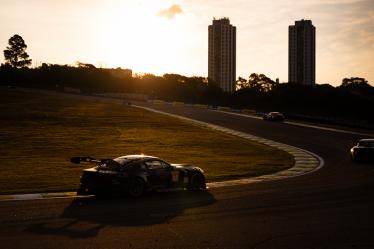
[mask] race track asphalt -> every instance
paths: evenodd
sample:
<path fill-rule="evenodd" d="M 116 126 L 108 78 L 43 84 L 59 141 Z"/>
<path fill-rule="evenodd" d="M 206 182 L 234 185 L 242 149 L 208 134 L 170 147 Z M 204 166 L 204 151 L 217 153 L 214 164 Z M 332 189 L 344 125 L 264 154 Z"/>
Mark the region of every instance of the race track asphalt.
<path fill-rule="evenodd" d="M 145 106 L 230 128 L 301 148 L 315 153 L 324 159 L 325 167 L 313 173 L 289 179 L 213 189 L 209 191 L 198 193 L 183 192 L 167 193 L 155 193 L 136 200 L 121 198 L 98 200 L 94 198 L 74 199 L 54 199 L 0 202 L 0 248 L 259 248 L 327 248 L 374 248 L 374 165 L 351 163 L 348 152 L 349 148 L 362 136 L 355 134 L 343 133 L 271 122 L 209 110 L 187 107 L 176 107 L 165 105 L 154 106 L 144 103 Z"/>

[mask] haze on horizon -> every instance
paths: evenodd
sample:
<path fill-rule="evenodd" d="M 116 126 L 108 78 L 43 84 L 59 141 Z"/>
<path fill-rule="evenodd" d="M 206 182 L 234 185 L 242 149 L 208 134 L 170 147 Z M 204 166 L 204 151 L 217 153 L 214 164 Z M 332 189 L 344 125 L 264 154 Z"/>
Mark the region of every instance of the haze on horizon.
<path fill-rule="evenodd" d="M 157 74 L 174 73 L 190 76 L 207 76 L 208 48 L 208 28 L 213 18 L 228 17 L 233 25 L 237 27 L 237 75 L 246 78 L 252 73 L 263 73 L 272 78 L 280 78 L 281 83 L 288 81 L 288 26 L 294 24 L 294 20 L 311 19 L 316 29 L 316 82 L 340 85 L 342 78 L 355 76 L 365 78 L 374 86 L 374 0 L 281 0 L 276 2 L 269 0 L 258 1 L 250 0 L 170 0 L 109 0 L 105 1 L 93 0 L 23 0 L 19 1 L 3 0 L 0 3 L 0 49 L 4 50 L 10 37 L 14 34 L 21 35 L 28 46 L 27 51 L 33 60 L 33 66 L 38 66 L 42 63 L 73 64 L 78 61 L 94 64 L 99 67 L 116 67 L 129 68 L 136 72 Z M 5 61 L 2 53 L 0 63 Z"/>

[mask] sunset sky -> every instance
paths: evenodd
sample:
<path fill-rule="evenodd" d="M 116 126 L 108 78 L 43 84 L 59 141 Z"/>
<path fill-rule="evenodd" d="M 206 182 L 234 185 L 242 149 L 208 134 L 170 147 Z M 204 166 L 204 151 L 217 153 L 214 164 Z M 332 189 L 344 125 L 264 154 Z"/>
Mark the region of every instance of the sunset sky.
<path fill-rule="evenodd" d="M 39 66 L 42 62 L 64 64 L 73 64 L 78 61 L 93 64 L 100 67 L 114 67 L 131 68 L 134 72 L 160 74 L 167 73 L 176 73 L 189 76 L 207 76 L 208 46 L 208 27 L 214 18 L 229 17 L 232 24 L 237 27 L 237 75 L 247 78 L 250 73 L 263 73 L 274 79 L 278 77 L 282 83 L 288 80 L 288 26 L 301 19 L 311 19 L 316 28 L 316 83 L 328 83 L 339 86 L 343 77 L 357 76 L 366 78 L 374 86 L 374 0 L 281 0 L 277 1 L 265 0 L 260 1 L 248 0 L 73 0 L 0 0 L 0 49 L 4 50 L 10 37 L 14 34 L 22 35 L 28 46 L 27 50 L 33 61 L 33 66 Z M 4 62 L 2 54 L 0 62 Z"/>

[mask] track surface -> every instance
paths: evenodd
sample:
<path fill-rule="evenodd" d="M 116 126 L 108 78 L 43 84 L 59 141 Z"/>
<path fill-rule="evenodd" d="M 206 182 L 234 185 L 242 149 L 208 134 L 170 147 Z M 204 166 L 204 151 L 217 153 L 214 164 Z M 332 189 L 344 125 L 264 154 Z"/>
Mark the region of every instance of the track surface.
<path fill-rule="evenodd" d="M 108 200 L 84 199 L 54 199 L 4 202 L 0 203 L 0 248 L 299 248 L 374 248 L 374 165 L 357 164 L 351 163 L 348 153 L 349 147 L 362 136 L 356 134 L 342 133 L 270 122 L 201 109 L 183 107 L 157 106 L 159 110 L 165 111 L 249 133 L 311 151 L 324 158 L 325 166 L 320 170 L 311 174 L 279 181 L 265 182 L 241 186 L 221 188 L 201 193 L 182 192 L 153 194 L 137 200 L 116 198 Z"/>

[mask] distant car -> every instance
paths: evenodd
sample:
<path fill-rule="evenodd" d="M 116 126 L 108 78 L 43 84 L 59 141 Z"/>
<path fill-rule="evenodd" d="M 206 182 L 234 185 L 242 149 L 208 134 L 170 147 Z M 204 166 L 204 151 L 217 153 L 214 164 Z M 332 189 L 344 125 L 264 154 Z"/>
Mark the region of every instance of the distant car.
<path fill-rule="evenodd" d="M 374 161 L 374 139 L 361 139 L 357 144 L 351 148 L 350 152 L 352 160 L 357 162 L 364 161 Z"/>
<path fill-rule="evenodd" d="M 272 121 L 284 121 L 285 118 L 283 114 L 279 112 L 270 112 L 268 113 L 263 115 L 263 119 L 265 120 Z"/>
<path fill-rule="evenodd" d="M 102 196 L 109 195 L 113 193 L 128 194 L 133 197 L 139 197 L 148 191 L 183 188 L 190 190 L 201 190 L 206 189 L 205 175 L 202 169 L 194 166 L 178 164 L 171 164 L 157 157 L 141 155 L 129 155 L 120 157 L 113 159 L 105 159 L 97 160 L 91 157 L 73 157 L 69 160 L 73 163 L 88 162 L 97 164 L 97 166 L 83 170 L 80 181 L 80 187 L 77 192 L 78 195 L 92 195 Z"/>

